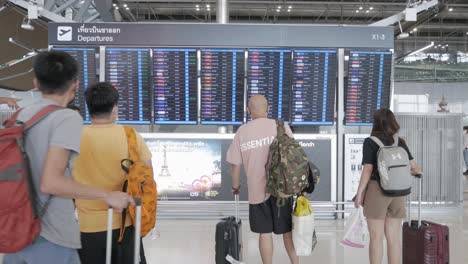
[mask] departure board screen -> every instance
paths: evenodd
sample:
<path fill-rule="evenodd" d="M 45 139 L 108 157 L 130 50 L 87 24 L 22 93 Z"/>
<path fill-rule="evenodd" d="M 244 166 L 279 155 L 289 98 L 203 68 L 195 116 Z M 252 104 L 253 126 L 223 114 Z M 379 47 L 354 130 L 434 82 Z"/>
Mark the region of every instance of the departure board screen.
<path fill-rule="evenodd" d="M 248 92 L 247 94 L 249 99 L 253 95 L 259 94 L 263 95 L 267 98 L 269 105 L 269 118 L 282 119 L 289 122 L 289 113 L 291 85 L 291 67 L 292 57 L 291 50 L 280 50 L 250 49 L 248 53 Z"/>
<path fill-rule="evenodd" d="M 291 117 L 291 125 L 334 125 L 336 78 L 337 62 L 336 50 L 295 50 L 293 56 L 292 96 Z"/>
<path fill-rule="evenodd" d="M 245 52 L 241 49 L 201 49 L 201 124 L 226 125 L 237 125 L 243 123 L 244 107 L 244 82 Z"/>
<path fill-rule="evenodd" d="M 348 76 L 348 80 L 345 93 L 345 124 L 352 126 L 361 126 L 372 125 L 374 112 L 383 107 L 388 108 L 390 105 L 391 81 L 392 61 L 392 53 L 389 51 L 351 51 L 349 57 Z"/>
<path fill-rule="evenodd" d="M 198 92 L 197 59 L 197 49 L 180 49 L 158 48 L 153 50 L 154 103 L 155 124 L 174 124 L 178 125 L 189 124 L 197 124 L 198 115 L 197 110 L 198 105 L 197 98 Z"/>
<path fill-rule="evenodd" d="M 106 48 L 106 59 L 105 64 L 106 80 L 112 83 L 119 92 L 118 113 L 118 123 L 139 124 L 151 124 L 151 108 L 150 85 L 150 48 Z"/>
<path fill-rule="evenodd" d="M 73 104 L 80 108 L 80 114 L 86 122 L 90 120 L 89 114 L 87 110 L 86 102 L 84 92 L 89 86 L 94 84 L 98 82 L 96 67 L 96 50 L 93 48 L 68 48 L 54 47 L 53 50 L 58 50 L 63 51 L 68 53 L 78 62 L 79 68 L 79 72 L 78 76 L 80 82 L 78 90 Z"/>

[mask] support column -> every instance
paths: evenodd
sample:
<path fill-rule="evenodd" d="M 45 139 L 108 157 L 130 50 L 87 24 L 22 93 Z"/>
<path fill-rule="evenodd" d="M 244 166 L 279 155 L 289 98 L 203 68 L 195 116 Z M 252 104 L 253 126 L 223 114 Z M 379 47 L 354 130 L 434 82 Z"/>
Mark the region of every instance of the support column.
<path fill-rule="evenodd" d="M 217 0 L 217 23 L 220 24 L 225 24 L 229 23 L 229 11 L 228 0 Z"/>

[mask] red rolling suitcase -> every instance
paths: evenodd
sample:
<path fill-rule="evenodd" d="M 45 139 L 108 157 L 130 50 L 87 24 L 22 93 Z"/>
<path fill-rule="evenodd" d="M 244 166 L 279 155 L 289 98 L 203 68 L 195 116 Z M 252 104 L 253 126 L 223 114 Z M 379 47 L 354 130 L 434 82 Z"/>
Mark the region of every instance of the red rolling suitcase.
<path fill-rule="evenodd" d="M 410 206 L 408 210 L 408 222 L 403 223 L 403 264 L 449 264 L 449 230 L 447 226 L 442 225 L 435 223 L 421 220 L 421 202 L 422 182 L 421 177 L 418 184 L 418 221 L 411 221 Z"/>

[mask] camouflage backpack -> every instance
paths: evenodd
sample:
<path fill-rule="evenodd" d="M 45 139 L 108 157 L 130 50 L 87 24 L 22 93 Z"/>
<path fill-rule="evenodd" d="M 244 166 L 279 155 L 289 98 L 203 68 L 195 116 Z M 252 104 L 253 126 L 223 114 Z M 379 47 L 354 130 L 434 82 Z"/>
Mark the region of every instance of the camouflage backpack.
<path fill-rule="evenodd" d="M 308 185 L 308 181 L 309 167 L 308 158 L 303 149 L 295 139 L 290 137 L 285 132 L 283 120 L 276 120 L 277 128 L 277 135 L 276 137 L 270 146 L 268 160 L 266 165 L 267 183 L 267 192 L 275 197 L 280 198 L 278 201 L 278 205 L 284 204 L 285 199 L 303 191 Z"/>

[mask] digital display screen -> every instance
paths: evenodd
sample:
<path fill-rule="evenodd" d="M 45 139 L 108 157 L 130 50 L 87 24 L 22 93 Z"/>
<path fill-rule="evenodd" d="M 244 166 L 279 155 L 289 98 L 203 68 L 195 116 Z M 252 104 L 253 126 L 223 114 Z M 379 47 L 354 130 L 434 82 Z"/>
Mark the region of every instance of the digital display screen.
<path fill-rule="evenodd" d="M 158 186 L 158 199 L 163 200 L 209 200 L 216 199 L 220 194 L 221 184 L 222 148 L 219 141 L 212 139 L 145 139 L 146 143 L 153 155 L 152 159 L 154 171 L 154 176 Z"/>
<path fill-rule="evenodd" d="M 112 83 L 119 92 L 118 115 L 118 123 L 137 124 L 151 124 L 151 108 L 150 85 L 150 48 L 106 48 L 106 59 L 105 64 L 106 80 Z"/>
<path fill-rule="evenodd" d="M 193 134 L 172 134 L 168 135 L 142 134 L 145 142 L 152 154 L 152 161 L 154 173 L 154 178 L 158 185 L 158 199 L 166 201 L 233 201 L 232 188 L 232 180 L 231 165 L 226 160 L 226 155 L 234 137 L 215 138 L 219 135 L 206 135 L 202 138 L 195 138 Z M 331 191 L 333 187 L 332 180 L 334 176 L 332 172 L 332 142 L 330 138 L 303 139 L 297 138 L 298 142 L 303 148 L 310 161 L 317 165 L 321 173 L 320 183 L 309 199 L 316 201 L 330 201 L 333 196 Z M 247 177 L 243 168 L 240 172 L 241 187 L 240 198 L 243 201 L 247 200 Z"/>
<path fill-rule="evenodd" d="M 96 50 L 93 48 L 71 48 L 54 47 L 53 50 L 57 50 L 66 52 L 70 54 L 78 63 L 79 67 L 79 72 L 78 76 L 80 81 L 79 88 L 76 94 L 73 104 L 80 108 L 80 113 L 85 121 L 89 121 L 90 119 L 86 104 L 85 96 L 84 91 L 90 86 L 98 82 L 97 74 L 96 69 Z"/>
<path fill-rule="evenodd" d="M 392 58 L 392 53 L 389 51 L 351 51 L 349 56 L 348 75 L 348 80 L 345 93 L 345 125 L 354 126 L 368 126 L 372 125 L 374 112 L 381 108 L 389 108 L 390 104 L 391 84 Z"/>
<path fill-rule="evenodd" d="M 197 59 L 197 49 L 179 49 L 159 48 L 153 50 L 153 70 L 154 106 L 155 124 L 171 124 L 178 125 L 197 124 L 198 115 L 197 110 L 198 105 L 197 98 L 198 92 Z"/>
<path fill-rule="evenodd" d="M 291 50 L 278 50 L 254 49 L 250 49 L 248 53 L 248 81 L 247 99 L 254 95 L 259 94 L 263 95 L 267 98 L 269 106 L 269 118 L 282 119 L 288 122 L 290 113 L 289 111 L 290 105 L 291 79 L 291 69 L 292 55 Z"/>
<path fill-rule="evenodd" d="M 238 125 L 243 123 L 244 109 L 244 80 L 245 54 L 244 50 L 240 49 L 233 50 L 229 49 L 201 49 L 201 124 L 226 125 Z"/>
<path fill-rule="evenodd" d="M 295 50 L 293 56 L 292 92 L 291 121 L 291 125 L 333 125 L 334 121 L 337 62 L 336 50 Z"/>

